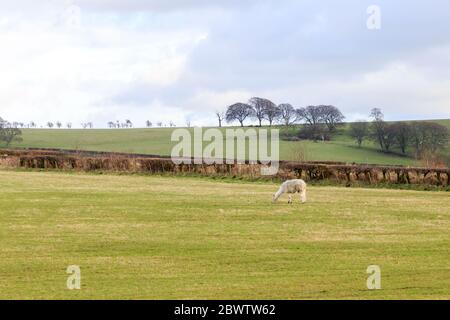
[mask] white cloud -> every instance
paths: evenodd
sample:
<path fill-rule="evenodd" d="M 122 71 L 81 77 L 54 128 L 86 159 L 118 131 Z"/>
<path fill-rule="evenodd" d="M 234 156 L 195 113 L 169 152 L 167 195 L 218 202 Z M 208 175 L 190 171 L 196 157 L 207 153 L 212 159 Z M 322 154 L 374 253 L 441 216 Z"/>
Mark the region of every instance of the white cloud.
<path fill-rule="evenodd" d="M 0 41 L 2 48 L 0 52 L 0 111 L 3 117 L 27 122 L 36 121 L 42 124 L 57 120 L 72 121 L 76 125 L 84 121 L 95 121 L 97 117 L 114 109 L 117 116 L 129 117 L 128 111 L 105 103 L 113 95 L 132 82 L 139 81 L 150 88 L 154 86 L 163 87 L 175 83 L 184 69 L 189 52 L 205 37 L 207 33 L 190 30 L 167 31 L 161 30 L 143 32 L 134 28 L 125 29 L 115 23 L 104 21 L 99 24 L 90 24 L 74 26 L 33 19 L 25 21 L 22 17 L 12 20 L 3 20 Z M 57 21 L 61 16 L 53 15 L 53 21 Z"/>
<path fill-rule="evenodd" d="M 434 77 L 435 72 L 431 71 L 429 65 L 425 67 L 417 67 L 418 61 L 414 60 L 394 61 L 375 71 L 365 73 L 360 76 L 344 81 L 337 81 L 333 80 L 285 88 L 281 90 L 265 93 L 279 99 L 290 94 L 299 106 L 311 104 L 332 103 L 339 107 L 347 116 L 348 120 L 366 119 L 371 108 L 380 106 L 384 111 L 388 120 L 402 119 L 441 118 L 450 118 L 450 78 Z M 418 56 L 420 60 L 429 58 L 428 52 Z M 446 54 L 448 48 L 441 48 L 441 54 Z M 437 49 L 431 51 L 436 56 Z"/>
<path fill-rule="evenodd" d="M 138 125 L 143 125 L 145 120 L 184 123 L 187 118 L 197 125 L 215 124 L 214 111 L 237 101 L 246 101 L 252 96 L 264 96 L 278 103 L 289 102 L 296 106 L 327 103 L 337 105 L 351 119 L 363 117 L 374 105 L 383 108 L 388 119 L 450 117 L 449 77 L 450 55 L 450 23 L 446 16 L 448 1 L 434 0 L 429 3 L 378 1 L 383 13 L 382 29 L 374 33 L 365 29 L 366 9 L 369 1 L 345 0 L 345 5 L 332 0 L 323 2 L 286 0 L 282 2 L 273 0 L 257 1 L 163 0 L 56 0 L 34 1 L 28 0 L 0 1 L 0 117 L 25 122 L 70 121 L 76 124 L 92 120 L 97 127 L 104 127 L 108 121 L 129 118 Z"/>

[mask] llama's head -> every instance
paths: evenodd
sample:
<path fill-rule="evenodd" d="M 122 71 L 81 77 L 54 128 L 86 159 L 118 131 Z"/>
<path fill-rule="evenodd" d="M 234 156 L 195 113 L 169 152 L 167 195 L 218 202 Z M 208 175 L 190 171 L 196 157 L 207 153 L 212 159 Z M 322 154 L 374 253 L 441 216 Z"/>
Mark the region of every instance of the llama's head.
<path fill-rule="evenodd" d="M 277 193 L 273 194 L 272 201 L 272 203 L 275 203 L 277 201 L 276 194 Z"/>

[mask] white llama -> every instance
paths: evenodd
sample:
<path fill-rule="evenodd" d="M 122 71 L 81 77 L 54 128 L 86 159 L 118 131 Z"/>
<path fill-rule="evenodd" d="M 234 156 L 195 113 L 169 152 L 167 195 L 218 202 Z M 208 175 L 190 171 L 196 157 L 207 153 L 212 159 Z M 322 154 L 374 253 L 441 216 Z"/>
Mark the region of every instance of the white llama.
<path fill-rule="evenodd" d="M 302 203 L 306 203 L 306 183 L 301 179 L 295 179 L 293 180 L 288 180 L 283 183 L 280 187 L 278 191 L 273 195 L 273 202 L 276 202 L 281 195 L 288 192 L 289 196 L 288 203 L 292 203 L 292 195 L 290 194 L 296 193 L 300 193 L 300 199 Z"/>

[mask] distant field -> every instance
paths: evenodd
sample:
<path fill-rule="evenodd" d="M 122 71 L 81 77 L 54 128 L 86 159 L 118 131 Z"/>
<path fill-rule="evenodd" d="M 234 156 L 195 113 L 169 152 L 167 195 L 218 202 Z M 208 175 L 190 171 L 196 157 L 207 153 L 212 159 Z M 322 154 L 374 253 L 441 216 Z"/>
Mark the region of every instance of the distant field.
<path fill-rule="evenodd" d="M 169 155 L 174 144 L 170 140 L 173 129 L 167 128 L 153 128 L 151 129 L 97 129 L 89 130 L 75 129 L 71 130 L 63 129 L 23 129 L 23 142 L 12 146 L 19 147 L 38 147 L 68 149 L 76 149 L 96 151 L 105 151 L 152 154 Z M 421 164 L 414 159 L 396 154 L 386 154 L 379 151 L 377 146 L 369 141 L 365 141 L 362 148 L 358 148 L 353 140 L 348 134 L 348 124 L 342 128 L 331 142 L 319 142 L 303 141 L 299 142 L 281 141 L 280 146 L 280 156 L 282 160 L 334 161 L 376 164 L 407 165 L 416 165 Z M 440 123 L 450 128 L 450 120 L 436 120 Z M 446 150 L 446 156 L 450 159 L 450 150 Z M 303 156 L 299 160 L 299 151 Z"/>
<path fill-rule="evenodd" d="M 270 183 L 228 183 L 196 178 L 104 175 L 0 171 L 0 275 L 0 299 L 81 299 L 88 298 L 111 299 L 312 299 L 449 299 L 450 285 L 448 246 L 450 242 L 450 201 L 448 193 L 324 187 L 310 187 L 308 203 L 288 205 L 285 198 L 273 205 L 269 199 L 278 186 Z M 366 268 L 373 264 L 381 266 L 382 289 L 369 291 L 366 286 Z M 68 290 L 66 268 L 70 265 L 79 265 L 81 269 L 81 290 Z"/>
<path fill-rule="evenodd" d="M 169 155 L 174 144 L 169 140 L 173 129 L 165 128 L 154 128 L 152 129 L 119 129 L 115 130 L 101 129 L 87 130 L 75 129 L 71 130 L 61 129 L 23 129 L 23 142 L 11 146 L 16 147 L 33 147 L 103 151 Z M 280 156 L 282 160 L 334 161 L 364 163 L 413 165 L 418 163 L 414 159 L 393 154 L 386 154 L 379 152 L 374 144 L 367 141 L 362 148 L 357 148 L 354 142 L 346 133 L 346 129 L 344 127 L 334 141 L 326 142 L 319 142 L 303 141 L 299 142 L 281 141 L 280 146 Z M 297 158 L 300 151 L 302 155 L 302 159 Z"/>

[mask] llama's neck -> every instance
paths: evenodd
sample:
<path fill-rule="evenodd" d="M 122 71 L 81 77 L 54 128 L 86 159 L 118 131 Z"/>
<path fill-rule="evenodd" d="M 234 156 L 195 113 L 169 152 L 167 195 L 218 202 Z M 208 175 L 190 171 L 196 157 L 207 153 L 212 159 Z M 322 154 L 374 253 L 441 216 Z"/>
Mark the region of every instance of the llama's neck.
<path fill-rule="evenodd" d="M 276 200 L 284 193 L 283 188 L 280 187 L 278 191 L 276 192 L 275 196 L 275 200 Z"/>

